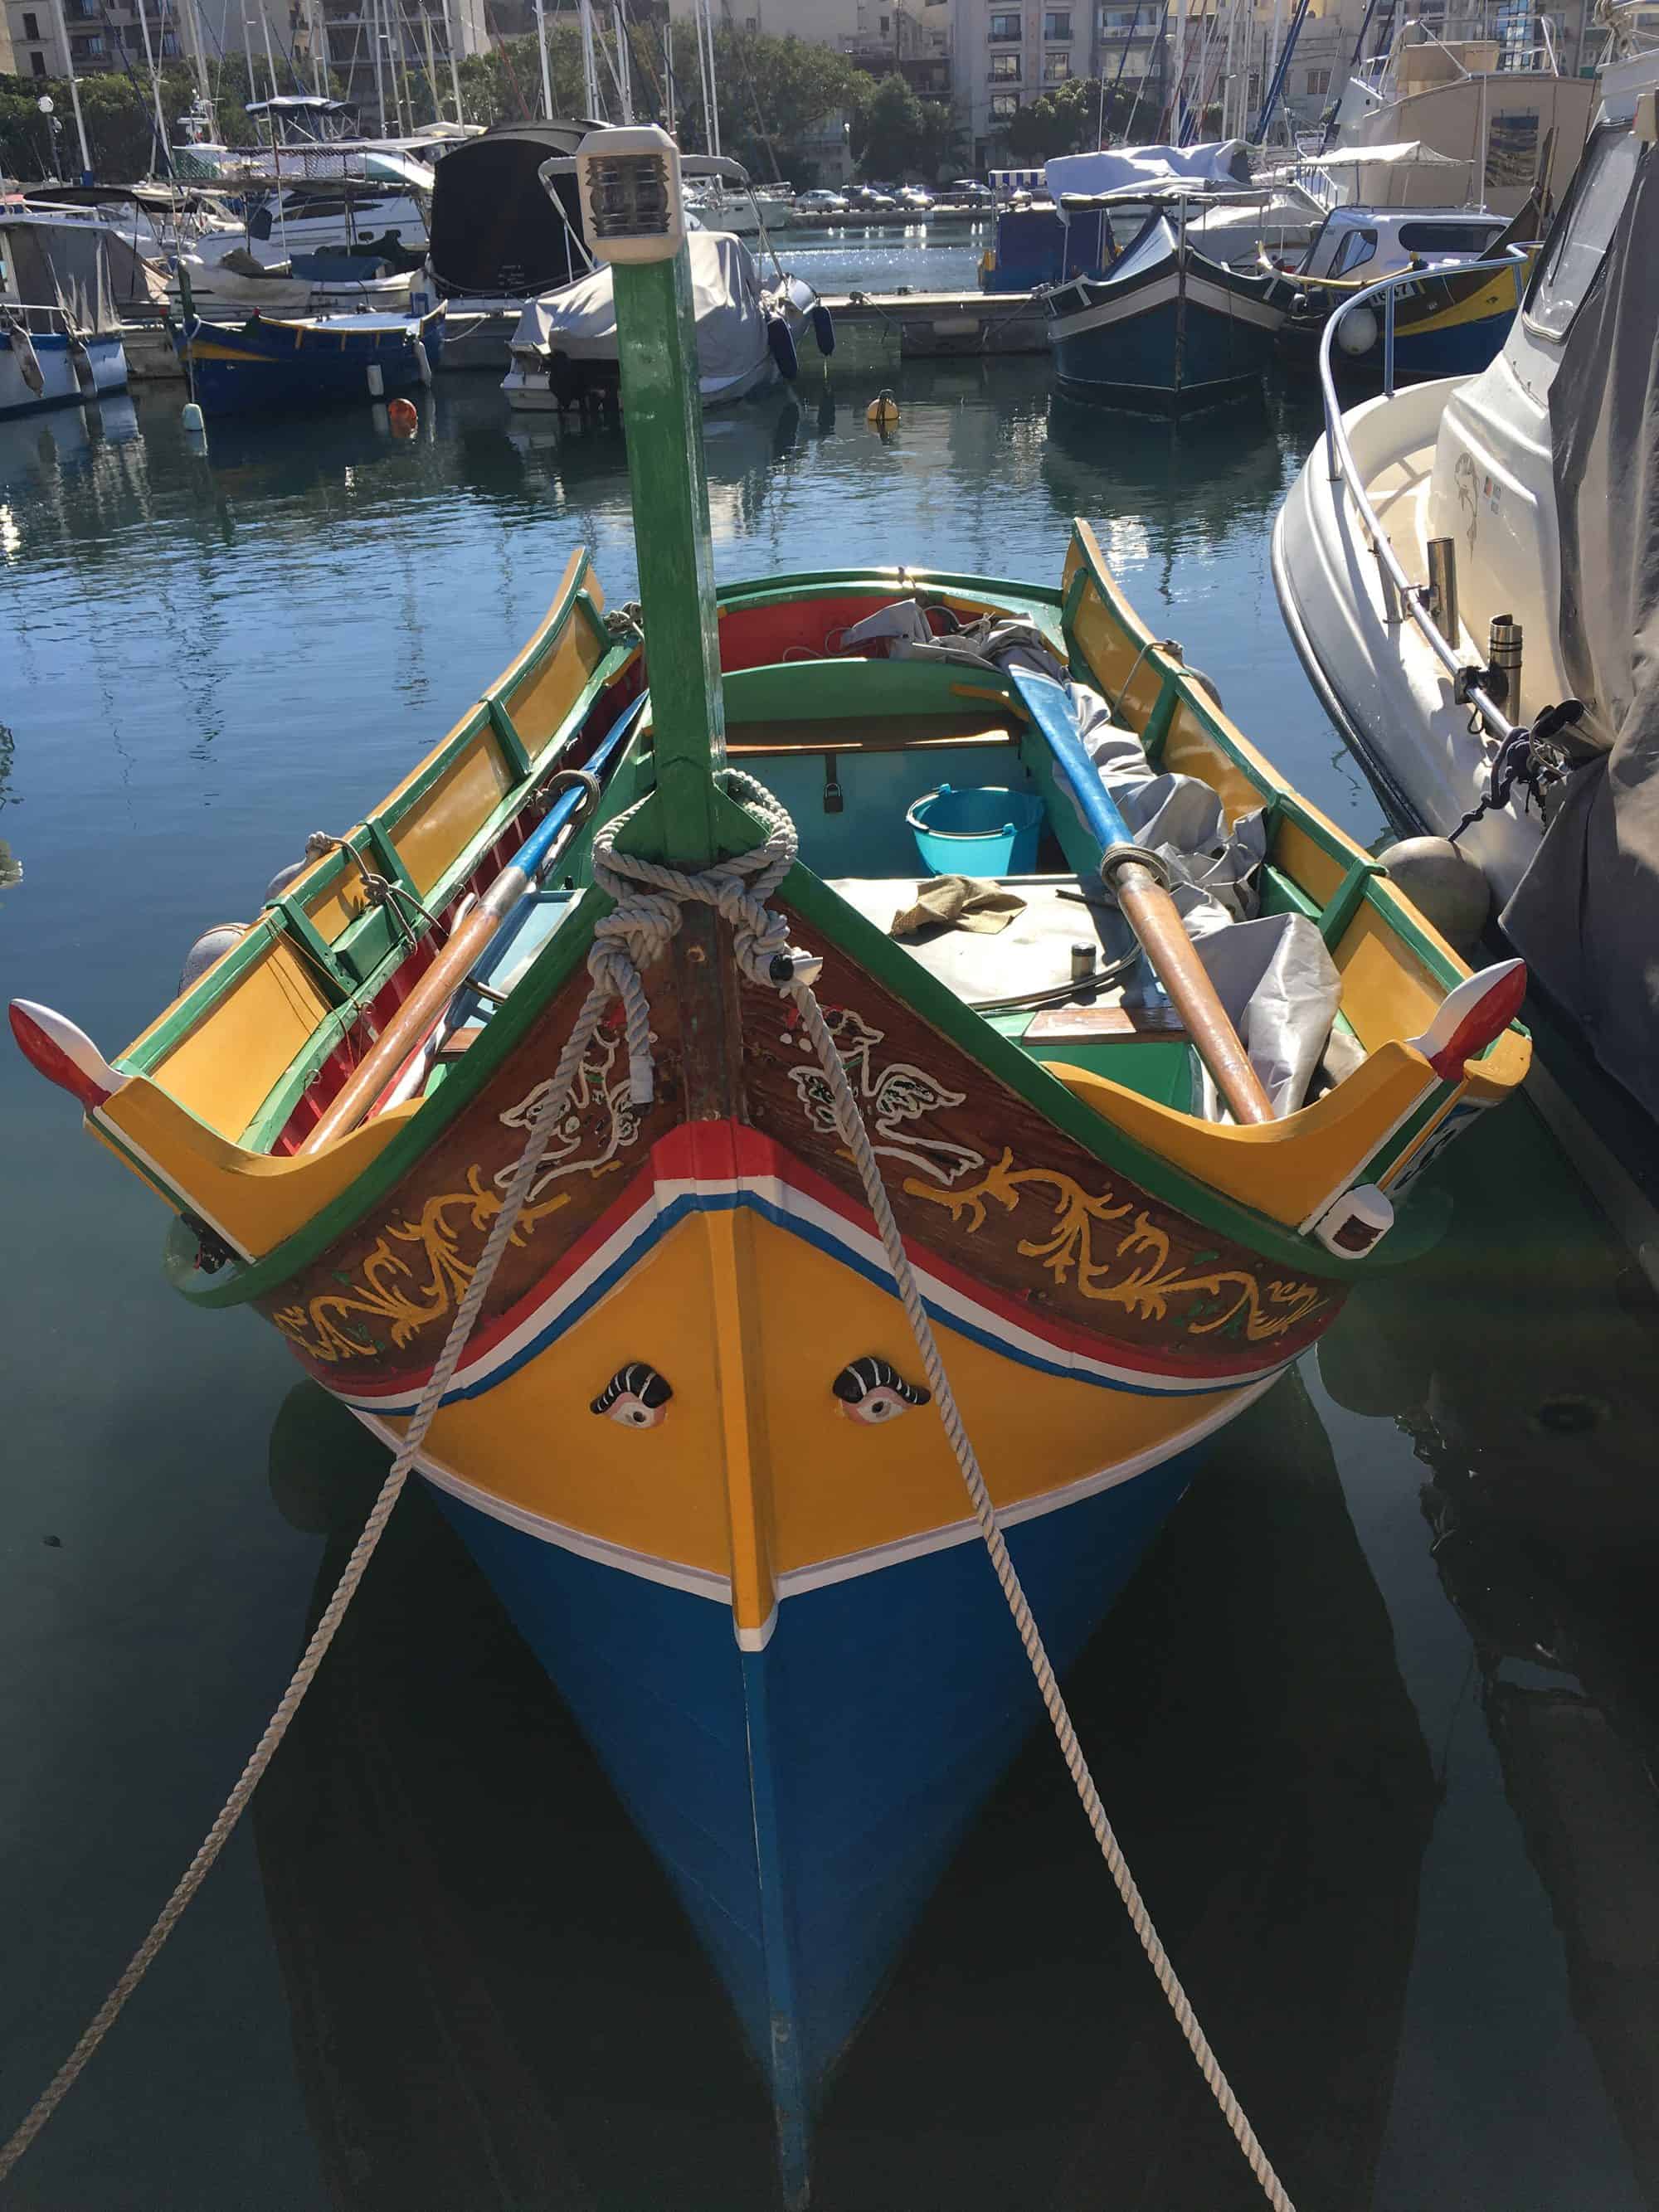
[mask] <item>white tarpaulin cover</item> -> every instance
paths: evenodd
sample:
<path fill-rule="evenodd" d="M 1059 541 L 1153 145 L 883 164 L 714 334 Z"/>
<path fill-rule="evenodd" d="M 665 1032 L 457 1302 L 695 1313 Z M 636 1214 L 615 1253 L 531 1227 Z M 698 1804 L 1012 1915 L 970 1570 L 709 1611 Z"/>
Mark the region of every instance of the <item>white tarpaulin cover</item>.
<path fill-rule="evenodd" d="M 1090 197 L 1182 181 L 1234 187 L 1250 184 L 1247 149 L 1243 141 L 1234 140 L 1178 148 L 1164 145 L 1121 148 L 1058 157 L 1047 162 L 1045 174 L 1050 196 L 1058 203 L 1061 194 Z"/>
<path fill-rule="evenodd" d="M 1422 142 L 1413 141 L 1366 146 L 1350 146 L 1300 161 L 1298 167 L 1320 171 L 1334 171 L 1358 166 L 1470 167 L 1470 159 L 1445 155 Z"/>
<path fill-rule="evenodd" d="M 728 233 L 703 231 L 688 236 L 700 377 L 704 394 L 750 372 L 768 349 L 759 276 L 755 259 L 739 239 Z M 614 361 L 618 356 L 611 272 L 604 269 L 526 304 L 512 342 L 515 348 L 562 352 L 573 360 Z"/>

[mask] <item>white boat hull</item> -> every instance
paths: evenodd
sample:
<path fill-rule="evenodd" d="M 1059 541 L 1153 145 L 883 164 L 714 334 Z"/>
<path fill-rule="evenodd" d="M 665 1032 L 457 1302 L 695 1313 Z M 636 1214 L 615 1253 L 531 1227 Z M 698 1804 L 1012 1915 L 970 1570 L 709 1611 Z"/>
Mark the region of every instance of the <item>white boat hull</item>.
<path fill-rule="evenodd" d="M 1495 747 L 1483 733 L 1470 734 L 1470 708 L 1455 701 L 1453 679 L 1411 622 L 1389 623 L 1378 566 L 1351 499 L 1332 478 L 1328 446 L 1322 437 L 1291 489 L 1275 523 L 1272 553 L 1274 583 L 1289 633 L 1316 692 L 1402 824 L 1447 836 L 1484 798 Z M 1407 574 L 1425 581 L 1428 475 L 1442 415 L 1462 380 L 1443 380 L 1365 403 L 1343 416 L 1359 472 Z M 1461 848 L 1484 870 L 1498 904 L 1507 900 L 1537 848 L 1541 823 L 1518 786 L 1506 805 L 1491 810 L 1462 835 Z M 1466 631 L 1461 642 L 1468 665 L 1484 665 L 1486 653 Z"/>
<path fill-rule="evenodd" d="M 126 389 L 128 369 L 122 342 L 118 337 L 95 337 L 84 343 L 93 386 L 90 393 L 83 387 L 69 339 L 61 335 L 34 335 L 28 342 L 38 366 L 40 388 L 37 391 L 26 370 L 27 356 L 21 340 L 0 331 L 0 419 L 80 403 L 85 398 Z"/>

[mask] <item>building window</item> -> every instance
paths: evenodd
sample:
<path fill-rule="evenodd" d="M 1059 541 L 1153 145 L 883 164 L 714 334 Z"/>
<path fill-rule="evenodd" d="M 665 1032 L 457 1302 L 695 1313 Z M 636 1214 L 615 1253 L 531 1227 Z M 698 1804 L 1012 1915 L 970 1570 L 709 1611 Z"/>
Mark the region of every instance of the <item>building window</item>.
<path fill-rule="evenodd" d="M 1071 76 L 1070 57 L 1064 52 L 1047 53 L 1044 58 L 1043 77 L 1045 82 L 1054 83 L 1066 81 Z"/>
<path fill-rule="evenodd" d="M 990 114 L 994 123 L 1007 121 L 1018 113 L 1020 103 L 1018 94 L 1014 93 L 999 93 L 992 95 L 990 105 Z"/>
<path fill-rule="evenodd" d="M 1310 68 L 1306 73 L 1305 90 L 1308 97 L 1322 97 L 1328 92 L 1330 79 L 1329 68 Z"/>
<path fill-rule="evenodd" d="M 176 58 L 179 51 L 176 36 L 172 31 L 165 31 L 161 34 L 159 52 L 162 58 L 171 59 Z"/>
<path fill-rule="evenodd" d="M 38 27 L 38 18 L 33 13 L 25 13 L 22 17 L 22 35 L 26 40 L 39 40 L 40 34 Z"/>
<path fill-rule="evenodd" d="M 1016 83 L 1019 81 L 1021 71 L 1021 60 L 1018 53 L 1001 53 L 991 57 L 989 76 L 993 82 Z"/>
<path fill-rule="evenodd" d="M 1018 11 L 992 13 L 989 18 L 988 39 L 993 43 L 1017 41 L 1022 38 L 1022 21 Z"/>
<path fill-rule="evenodd" d="M 30 60 L 32 75 L 38 79 L 45 79 L 47 75 L 46 58 L 42 52 L 36 50 L 30 54 Z"/>
<path fill-rule="evenodd" d="M 105 51 L 105 41 L 101 33 L 72 37 L 70 40 L 71 58 L 73 62 L 80 63 L 101 57 Z"/>
<path fill-rule="evenodd" d="M 1071 11 L 1047 11 L 1043 17 L 1043 36 L 1046 40 L 1069 41 L 1073 35 Z"/>
<path fill-rule="evenodd" d="M 890 16 L 884 15 L 879 19 L 878 35 L 884 40 L 890 35 Z"/>

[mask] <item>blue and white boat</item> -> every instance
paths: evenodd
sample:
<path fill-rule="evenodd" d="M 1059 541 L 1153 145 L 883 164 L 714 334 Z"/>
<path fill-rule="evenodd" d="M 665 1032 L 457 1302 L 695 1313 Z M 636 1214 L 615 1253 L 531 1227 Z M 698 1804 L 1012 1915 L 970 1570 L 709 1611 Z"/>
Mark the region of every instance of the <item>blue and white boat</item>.
<path fill-rule="evenodd" d="M 1069 393 L 1115 405 L 1170 415 L 1182 414 L 1244 396 L 1260 386 L 1283 315 L 1287 288 L 1279 276 L 1237 270 L 1201 252 L 1188 234 L 1187 199 L 1152 204 L 1139 231 L 1101 275 L 1076 277 L 1050 292 L 1045 301 L 1060 384 Z"/>
<path fill-rule="evenodd" d="M 446 309 L 442 303 L 428 312 L 266 319 L 256 313 L 242 325 L 216 324 L 191 312 L 174 331 L 174 344 L 205 415 L 309 409 L 356 400 L 387 398 L 428 384 L 441 356 Z"/>
<path fill-rule="evenodd" d="M 0 212 L 0 419 L 83 402 L 126 388 L 128 372 L 110 276 L 105 226 L 94 216 L 69 211 L 39 212 L 17 207 Z"/>

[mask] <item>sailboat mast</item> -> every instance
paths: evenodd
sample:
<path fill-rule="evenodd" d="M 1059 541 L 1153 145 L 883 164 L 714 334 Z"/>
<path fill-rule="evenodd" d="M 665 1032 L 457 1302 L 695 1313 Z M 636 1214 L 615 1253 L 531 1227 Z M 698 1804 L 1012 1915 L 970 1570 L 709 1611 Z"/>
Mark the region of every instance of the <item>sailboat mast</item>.
<path fill-rule="evenodd" d="M 146 64 L 150 76 L 156 126 L 156 159 L 158 163 L 166 163 L 167 142 L 163 116 L 160 74 L 153 49 L 144 0 L 138 0 L 137 11 L 143 44 Z"/>
<path fill-rule="evenodd" d="M 1170 142 L 1178 148 L 1182 143 L 1184 133 L 1184 77 L 1186 60 L 1186 0 L 1175 0 L 1176 24 L 1172 64 L 1173 92 L 1171 106 Z"/>
<path fill-rule="evenodd" d="M 631 84 L 631 60 L 621 0 L 612 0 L 612 13 L 617 64 L 617 85 L 623 125 L 631 125 L 634 120 Z"/>
<path fill-rule="evenodd" d="M 714 37 L 712 0 L 700 0 L 700 21 L 707 40 L 706 109 L 709 153 L 717 158 L 721 155 Z"/>
<path fill-rule="evenodd" d="M 92 166 L 86 134 L 73 56 L 70 46 L 63 0 L 54 0 L 58 31 L 65 60 L 74 116 L 82 159 L 83 178 L 90 179 L 92 173 Z"/>
<path fill-rule="evenodd" d="M 450 0 L 442 0 L 446 39 L 447 42 L 453 94 L 455 106 L 455 120 L 459 128 L 464 121 L 457 53 L 458 22 L 453 23 L 450 9 Z"/>
<path fill-rule="evenodd" d="M 553 110 L 544 0 L 535 0 L 535 19 L 543 99 L 543 115 L 544 119 L 551 121 Z"/>
<path fill-rule="evenodd" d="M 588 117 L 597 120 L 603 120 L 604 112 L 600 98 L 590 0 L 579 0 L 584 75 L 584 96 Z"/>

